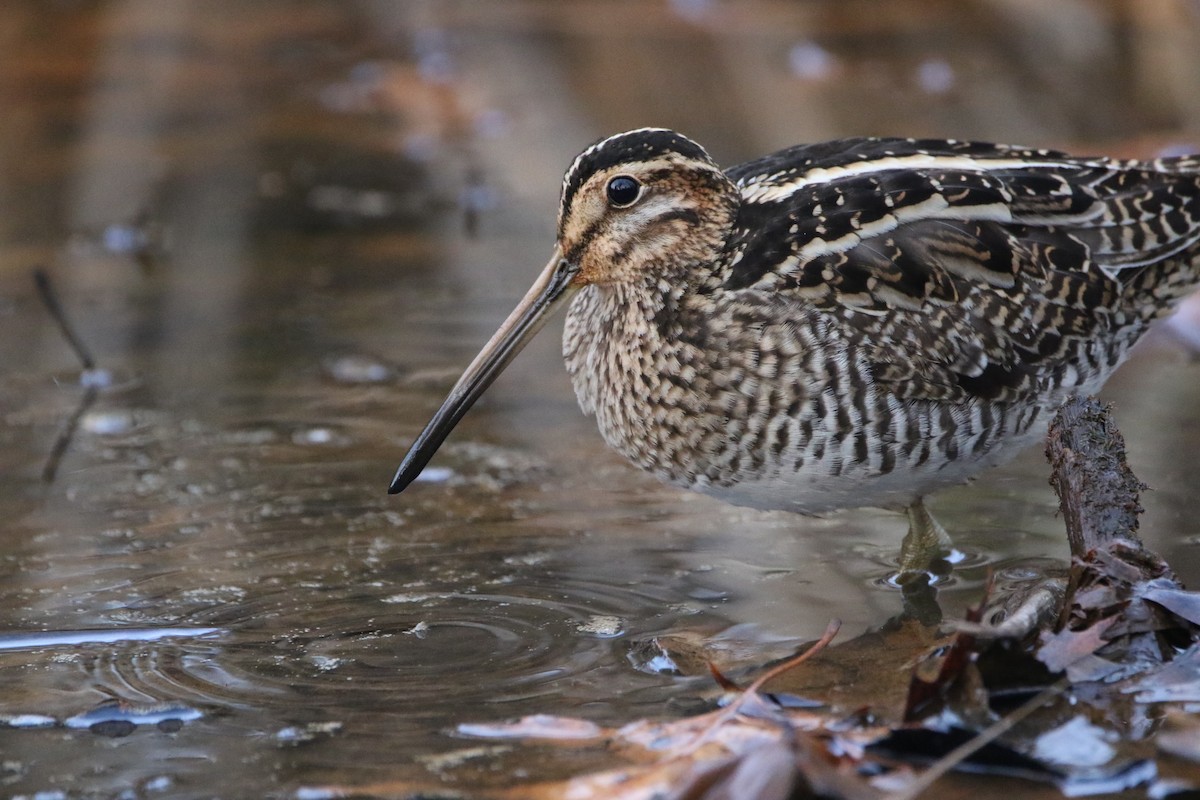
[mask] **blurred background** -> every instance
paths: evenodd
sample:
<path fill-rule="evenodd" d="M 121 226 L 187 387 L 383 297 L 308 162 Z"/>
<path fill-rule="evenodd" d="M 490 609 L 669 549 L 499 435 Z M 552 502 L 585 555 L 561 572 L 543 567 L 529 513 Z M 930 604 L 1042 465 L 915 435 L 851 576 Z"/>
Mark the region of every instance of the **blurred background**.
<path fill-rule="evenodd" d="M 868 134 L 974 138 L 1129 157 L 1200 151 L 1200 3 L 1196 0 L 647 0 L 333 1 L 5 0 L 0 6 L 0 678 L 0 792 L 141 797 L 286 794 L 332 781 L 433 780 L 450 786 L 549 777 L 586 766 L 561 756 L 536 763 L 452 735 L 456 724 L 536 713 L 576 714 L 607 723 L 690 711 L 708 689 L 663 642 L 684 641 L 735 664 L 763 662 L 843 619 L 847 638 L 897 614 L 901 596 L 887 584 L 905 524 L 900 516 L 865 509 L 814 519 L 744 511 L 657 485 L 605 449 L 591 421 L 580 416 L 561 364 L 557 322 L 533 343 L 460 426 L 422 481 L 397 498 L 383 494 L 399 458 L 464 366 L 532 281 L 551 249 L 561 174 L 576 153 L 600 136 L 646 124 L 680 129 L 728 165 L 798 142 Z M 1147 493 L 1146 537 L 1193 585 L 1200 577 L 1200 501 L 1194 467 L 1200 442 L 1200 366 L 1170 335 L 1152 336 L 1106 390 Z M 1064 560 L 1067 548 L 1040 452 L 931 502 L 964 553 L 939 590 L 947 615 L 977 600 L 988 572 L 1015 579 Z M 41 267 L 95 364 L 86 371 L 35 291 L 33 270 Z M 1194 302 L 1175 330 L 1197 337 Z"/>

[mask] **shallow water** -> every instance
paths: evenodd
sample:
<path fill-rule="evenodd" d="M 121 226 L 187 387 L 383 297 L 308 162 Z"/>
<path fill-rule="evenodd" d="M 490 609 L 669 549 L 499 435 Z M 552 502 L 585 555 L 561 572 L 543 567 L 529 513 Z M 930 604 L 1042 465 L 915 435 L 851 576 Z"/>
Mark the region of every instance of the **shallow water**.
<path fill-rule="evenodd" d="M 164 2 L 50 3 L 27 0 L 0 5 L 0 334 L 0 682 L 0 791 L 161 797 L 290 795 L 306 785 L 443 775 L 447 755 L 478 746 L 449 735 L 456 724 L 553 711 L 609 722 L 692 710 L 710 688 L 706 679 L 657 672 L 643 645 L 661 633 L 696 632 L 725 647 L 733 664 L 761 662 L 821 633 L 834 616 L 849 637 L 899 612 L 901 597 L 886 585 L 904 525 L 898 516 L 865 509 L 814 519 L 744 511 L 656 485 L 609 453 L 573 403 L 553 327 L 530 346 L 458 429 L 423 480 L 398 498 L 383 494 L 397 460 L 462 368 L 519 297 L 549 252 L 560 172 L 582 145 L 616 129 L 656 123 L 683 129 L 728 164 L 797 141 L 867 133 L 973 137 L 1134 154 L 1200 146 L 1200 6 L 1193 2 L 1064 4 L 897 2 L 880 7 L 847 2 L 493 3 Z M 1155 489 L 1146 495 L 1146 538 L 1194 585 L 1200 582 L 1200 504 L 1194 467 L 1200 440 L 1200 366 L 1160 335 L 1108 387 L 1138 475 Z M 1037 566 L 1067 553 L 1042 459 L 1035 451 L 972 486 L 941 494 L 933 504 L 967 556 L 940 592 L 947 615 L 976 600 L 988 571 Z M 33 292 L 33 266 L 46 266 L 66 311 L 103 372 L 50 483 L 42 479 L 52 448 L 85 397 L 81 366 Z M 471 780 L 507 781 L 485 747 Z M 513 767 L 534 778 L 570 768 L 562 762 Z"/>

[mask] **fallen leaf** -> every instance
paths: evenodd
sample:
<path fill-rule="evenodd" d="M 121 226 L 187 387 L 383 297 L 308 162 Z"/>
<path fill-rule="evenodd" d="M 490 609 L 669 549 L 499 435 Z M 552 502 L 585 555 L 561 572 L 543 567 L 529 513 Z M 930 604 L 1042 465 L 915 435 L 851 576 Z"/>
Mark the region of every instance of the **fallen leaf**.
<path fill-rule="evenodd" d="M 975 738 L 976 731 L 953 727 L 943 730 L 921 727 L 909 727 L 895 730 L 868 749 L 872 752 L 912 763 L 932 763 Z M 958 766 L 961 770 L 1025 778 L 1046 782 L 1057 782 L 1063 778 L 1062 772 L 999 742 L 991 742 L 981 747 Z"/>
<path fill-rule="evenodd" d="M 1200 718 L 1176 710 L 1172 710 L 1167 713 L 1156 740 L 1156 744 L 1159 750 L 1171 756 L 1200 764 Z"/>
<path fill-rule="evenodd" d="M 583 741 L 595 741 L 610 735 L 611 731 L 589 721 L 567 717 L 539 714 L 524 717 L 512 722 L 484 723 L 464 723 L 457 726 L 457 731 L 463 735 L 488 738 L 510 738 Z"/>
<path fill-rule="evenodd" d="M 796 754 L 790 742 L 781 738 L 752 750 L 745 756 L 734 763 L 733 768 L 704 790 L 701 796 L 707 800 L 741 800 L 746 797 L 758 800 L 786 800 L 791 797 L 798 778 Z"/>
<path fill-rule="evenodd" d="M 1139 593 L 1142 598 L 1161 606 L 1173 614 L 1195 625 L 1200 625 L 1200 593 L 1185 590 L 1181 588 L 1173 581 L 1159 579 L 1148 583 L 1147 588 L 1142 589 Z"/>
<path fill-rule="evenodd" d="M 1043 633 L 1036 656 L 1049 670 L 1055 673 L 1065 671 L 1067 667 L 1085 657 L 1093 654 L 1107 643 L 1104 635 L 1108 628 L 1116 621 L 1116 616 L 1101 620 L 1080 631 L 1064 630 L 1057 633 Z"/>
<path fill-rule="evenodd" d="M 1179 655 L 1174 660 L 1151 673 L 1140 677 L 1130 685 L 1123 688 L 1123 691 L 1135 693 L 1135 700 L 1144 703 L 1175 702 L 1200 702 L 1200 645 L 1193 645 L 1190 649 Z"/>
<path fill-rule="evenodd" d="M 1147 783 L 1158 775 L 1154 762 L 1144 759 L 1133 759 L 1085 769 L 1067 769 L 1030 756 L 1004 743 L 993 741 L 982 746 L 954 767 L 960 771 L 1021 778 L 1056 785 L 1067 797 L 1117 792 Z M 896 758 L 931 763 L 970 741 L 976 736 L 975 732 L 958 728 L 950 728 L 943 731 L 928 729 L 902 729 L 896 731 L 873 747 L 875 751 Z"/>

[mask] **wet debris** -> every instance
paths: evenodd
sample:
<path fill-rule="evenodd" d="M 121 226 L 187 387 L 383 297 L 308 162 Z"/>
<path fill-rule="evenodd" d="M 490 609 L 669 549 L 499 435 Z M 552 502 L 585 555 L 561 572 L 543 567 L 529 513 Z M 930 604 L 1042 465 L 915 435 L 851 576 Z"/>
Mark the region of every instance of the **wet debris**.
<path fill-rule="evenodd" d="M 258 198 L 254 218 L 255 226 L 265 230 L 296 230 L 312 233 L 327 233 L 348 230 L 382 230 L 395 231 L 412 228 L 426 222 L 431 211 L 450 204 L 432 184 L 428 165 L 414 160 L 390 147 L 349 147 L 345 144 L 300 139 L 274 141 L 265 148 L 264 162 L 272 166 L 258 176 Z"/>
<path fill-rule="evenodd" d="M 716 666 L 722 673 L 739 675 L 750 670 L 759 671 L 764 663 L 780 662 L 794 655 L 803 643 L 790 637 L 783 637 L 752 624 L 742 623 L 722 630 L 709 627 L 685 628 L 648 636 L 632 636 L 627 639 L 626 660 L 634 669 L 650 674 L 686 676 L 711 676 L 711 666 Z"/>
<path fill-rule="evenodd" d="M 275 732 L 274 739 L 282 745 L 293 746 L 305 744 L 341 733 L 344 726 L 341 721 L 321 721 L 286 727 Z"/>
<path fill-rule="evenodd" d="M 334 427 L 320 424 L 307 426 L 299 426 L 292 431 L 291 439 L 292 443 L 298 446 L 347 446 L 353 442 L 351 437 Z"/>
<path fill-rule="evenodd" d="M 131 259 L 147 274 L 156 270 L 165 260 L 171 248 L 171 237 L 169 227 L 147 210 L 142 210 L 131 218 L 110 223 L 101 228 L 80 230 L 72 238 L 72 246 L 88 255 L 99 253 Z"/>
<path fill-rule="evenodd" d="M 623 635 L 626 622 L 619 617 L 611 615 L 591 614 L 586 619 L 576 624 L 576 631 L 581 634 L 601 639 L 610 639 Z"/>
<path fill-rule="evenodd" d="M 420 639 L 425 639 L 428 635 L 430 627 L 427 621 L 421 620 L 410 628 L 402 631 L 403 634 L 410 635 Z"/>
<path fill-rule="evenodd" d="M 417 756 L 416 760 L 424 766 L 431 772 L 440 774 L 462 766 L 469 762 L 484 759 L 491 759 L 509 752 L 513 748 L 505 745 L 492 745 L 490 746 L 477 746 L 459 749 L 444 753 L 436 753 Z"/>
<path fill-rule="evenodd" d="M 174 733 L 181 729 L 184 723 L 199 719 L 204 715 L 200 710 L 179 704 L 169 703 L 146 705 L 137 705 L 114 701 L 109 701 L 87 712 L 66 719 L 62 722 L 66 728 L 85 728 L 97 735 L 117 738 L 129 735 L 140 727 L 151 726 L 162 732 Z"/>
<path fill-rule="evenodd" d="M 80 426 L 84 431 L 99 436 L 117 436 L 130 433 L 143 424 L 138 415 L 133 409 L 112 409 L 114 410 L 91 411 L 84 414 L 80 420 Z"/>
<path fill-rule="evenodd" d="M 434 466 L 426 469 L 416 480 L 422 483 L 441 484 L 452 487 L 469 487 L 473 491 L 481 490 L 499 492 L 513 486 L 529 484 L 540 480 L 546 471 L 545 463 L 536 456 L 510 448 L 478 442 L 467 441 L 447 444 L 443 449 L 445 459 L 456 466 Z"/>
<path fill-rule="evenodd" d="M 199 719 L 204 715 L 199 709 L 176 703 L 133 704 L 116 700 L 108 700 L 85 712 L 61 719 L 53 716 L 38 714 L 20 714 L 0 716 L 0 724 L 13 728 L 62 728 L 87 730 L 96 735 L 111 738 L 120 738 L 130 735 L 140 728 L 152 727 L 161 732 L 171 733 L 179 731 L 185 723 Z"/>
<path fill-rule="evenodd" d="M 1157 748 L 1162 753 L 1200 765 L 1200 717 L 1177 710 L 1169 710 L 1156 739 Z"/>
<path fill-rule="evenodd" d="M 325 376 L 336 384 L 350 385 L 367 384 L 382 384 L 392 382 L 398 373 L 395 367 L 376 357 L 359 354 L 347 354 L 326 359 L 322 363 L 322 370 Z"/>
<path fill-rule="evenodd" d="M 904 615 L 856 638 L 833 646 L 836 624 L 799 655 L 780 662 L 744 688 L 708 662 L 723 699 L 714 710 L 677 720 L 640 720 L 615 729 L 571 717 L 536 715 L 508 723 L 459 724 L 457 735 L 528 743 L 532 747 L 592 748 L 608 753 L 621 765 L 556 781 L 472 791 L 463 796 L 501 800 L 556 798 L 623 800 L 826 797 L 865 800 L 934 796 L 934 786 L 950 771 L 1016 778 L 1040 784 L 1053 795 L 1088 796 L 1145 787 L 1148 797 L 1197 796 L 1200 772 L 1180 778 L 1178 766 L 1200 764 L 1200 595 L 1181 587 L 1167 564 L 1138 539 L 1139 492 L 1144 488 L 1125 463 L 1124 444 L 1107 411 L 1091 400 L 1076 400 L 1061 408 L 1048 439 L 1048 454 L 1072 549 L 1070 571 L 1051 569 L 1018 582 L 995 583 L 964 621 L 937 627 Z M 409 781 L 363 786 L 305 788 L 308 797 L 372 796 L 405 798 L 438 788 Z M 642 661 L 658 663 L 662 672 L 678 671 L 675 656 L 663 642 L 648 641 Z M 1158 757 L 1172 759 L 1173 776 L 1160 779 Z"/>
<path fill-rule="evenodd" d="M 543 739 L 554 741 L 563 741 L 600 742 L 609 735 L 609 730 L 590 721 L 573 718 L 542 714 L 528 716 L 514 722 L 504 723 L 464 723 L 457 726 L 457 732 L 462 735 L 483 738 L 503 739 L 507 738 L 532 740 Z"/>

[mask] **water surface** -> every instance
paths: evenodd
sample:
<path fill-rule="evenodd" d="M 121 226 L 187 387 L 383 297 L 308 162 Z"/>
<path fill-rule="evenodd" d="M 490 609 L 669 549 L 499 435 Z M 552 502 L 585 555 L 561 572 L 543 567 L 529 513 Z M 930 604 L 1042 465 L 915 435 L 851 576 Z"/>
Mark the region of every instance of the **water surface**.
<path fill-rule="evenodd" d="M 657 485 L 610 454 L 576 406 L 560 362 L 555 325 L 533 343 L 460 426 L 423 480 L 398 498 L 383 494 L 398 459 L 468 360 L 522 294 L 551 249 L 560 172 L 582 146 L 614 130 L 649 124 L 681 128 L 728 164 L 798 141 L 869 133 L 969 137 L 1135 155 L 1200 146 L 1200 9 L 1195 2 L 1035 4 L 1020 2 L 543 2 L 436 3 L 26 2 L 0 6 L 0 364 L 0 681 L 0 786 L 10 795 L 287 796 L 308 785 L 443 776 L 446 756 L 476 745 L 450 735 L 456 725 L 548 711 L 609 723 L 694 710 L 709 689 L 708 680 L 656 671 L 642 645 L 662 633 L 692 632 L 730 645 L 745 664 L 766 660 L 842 618 L 846 638 L 899 613 L 901 597 L 886 585 L 904 525 L 899 516 L 863 509 L 816 520 L 740 510 Z M 1200 441 L 1200 366 L 1159 336 L 1109 386 L 1137 473 L 1148 483 L 1146 536 L 1194 585 L 1200 578 L 1196 454 Z M 1064 558 L 1067 549 L 1040 454 L 1034 453 L 932 503 L 969 557 L 941 590 L 948 615 L 976 600 L 988 571 Z M 80 364 L 33 292 L 33 267 L 43 266 L 102 373 L 90 406 Z M 42 476 L 56 440 L 78 413 L 78 423 L 52 482 Z M 510 780 L 485 748 L 467 782 Z M 526 778 L 584 765 L 520 764 Z"/>

